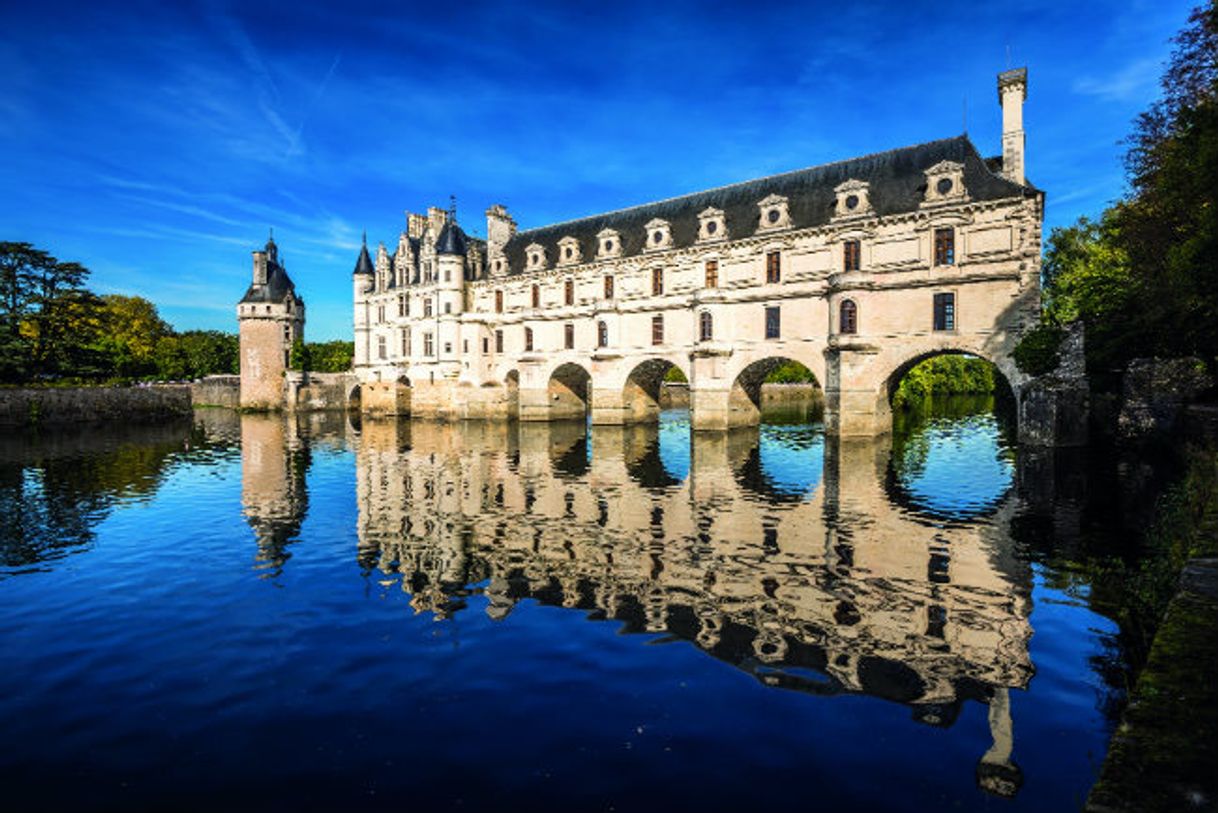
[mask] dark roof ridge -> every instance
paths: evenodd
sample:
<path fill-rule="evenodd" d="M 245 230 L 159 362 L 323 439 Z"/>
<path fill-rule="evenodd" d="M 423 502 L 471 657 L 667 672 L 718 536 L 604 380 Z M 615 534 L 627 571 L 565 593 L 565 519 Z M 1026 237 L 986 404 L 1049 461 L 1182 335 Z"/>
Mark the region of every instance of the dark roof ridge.
<path fill-rule="evenodd" d="M 977 152 L 966 134 L 960 134 L 955 136 L 928 141 L 809 166 L 686 193 L 662 199 L 534 227 L 516 232 L 513 237 L 517 239 L 533 232 L 549 231 L 564 226 L 579 224 L 587 221 L 619 215 L 645 208 L 656 207 L 694 197 L 731 190 L 735 188 L 775 181 L 790 176 L 817 170 L 823 170 L 840 165 L 872 159 L 882 156 L 960 141 L 967 144 Z"/>

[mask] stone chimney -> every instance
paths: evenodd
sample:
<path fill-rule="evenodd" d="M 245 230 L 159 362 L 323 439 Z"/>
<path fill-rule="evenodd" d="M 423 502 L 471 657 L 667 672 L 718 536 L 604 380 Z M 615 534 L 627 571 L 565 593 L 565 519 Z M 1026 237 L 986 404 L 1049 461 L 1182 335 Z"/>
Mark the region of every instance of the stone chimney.
<path fill-rule="evenodd" d="M 503 247 L 516 232 L 517 224 L 502 204 L 495 204 L 486 210 L 487 224 L 487 238 L 488 246 L 491 252 L 497 254 L 501 252 Z"/>
<path fill-rule="evenodd" d="M 267 255 L 265 251 L 255 251 L 253 254 L 253 285 L 266 285 L 268 276 Z"/>
<path fill-rule="evenodd" d="M 409 237 L 415 239 L 420 239 L 426 230 L 427 220 L 426 216 L 414 213 L 406 212 L 407 220 L 407 232 Z"/>
<path fill-rule="evenodd" d="M 447 211 L 439 207 L 432 206 L 428 208 L 427 218 L 428 224 L 431 228 L 433 236 L 437 236 L 447 221 L 448 215 Z"/>
<path fill-rule="evenodd" d="M 1002 130 L 1003 166 L 1002 174 L 1010 180 L 1020 184 L 1025 184 L 1025 134 L 1023 126 L 1023 106 L 1027 93 L 1027 68 L 1006 70 L 998 75 L 998 96 L 1002 108 L 1003 126 Z"/>

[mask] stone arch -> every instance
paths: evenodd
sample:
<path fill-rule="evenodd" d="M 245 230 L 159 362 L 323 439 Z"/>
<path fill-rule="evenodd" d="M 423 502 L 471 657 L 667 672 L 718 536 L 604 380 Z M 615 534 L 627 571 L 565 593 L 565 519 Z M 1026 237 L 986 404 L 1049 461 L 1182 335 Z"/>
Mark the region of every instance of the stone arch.
<path fill-rule="evenodd" d="M 581 419 L 585 417 L 591 404 L 592 388 L 591 374 L 582 365 L 572 362 L 564 362 L 555 367 L 549 374 L 547 382 L 547 399 L 551 419 Z"/>
<path fill-rule="evenodd" d="M 356 384 L 346 393 L 345 404 L 348 411 L 352 411 L 359 412 L 361 408 L 362 392 L 360 384 Z"/>
<path fill-rule="evenodd" d="M 625 422 L 654 422 L 659 420 L 661 393 L 664 378 L 674 366 L 689 380 L 688 362 L 684 365 L 672 359 L 660 357 L 652 357 L 638 362 L 628 372 L 622 387 L 623 418 Z"/>
<path fill-rule="evenodd" d="M 947 356 L 960 356 L 978 358 L 992 366 L 995 372 L 995 399 L 999 406 L 1008 405 L 1012 420 L 1017 420 L 1015 406 L 1017 402 L 1019 374 L 1011 360 L 968 347 L 951 345 L 925 348 L 903 355 L 882 380 L 877 394 L 879 412 L 888 414 L 891 421 L 892 401 L 901 382 L 910 371 L 919 364 L 933 358 Z"/>
<path fill-rule="evenodd" d="M 734 425 L 744 425 L 755 424 L 761 422 L 763 402 L 762 386 L 768 376 L 784 364 L 795 363 L 806 369 L 810 375 L 813 388 L 811 404 L 823 404 L 823 388 L 822 379 L 811 365 L 800 359 L 784 355 L 772 355 L 756 359 L 742 366 L 733 378 L 730 394 L 730 406 Z"/>
<path fill-rule="evenodd" d="M 397 384 L 402 386 L 409 387 L 411 386 L 411 381 L 407 375 L 403 374 L 398 377 L 396 381 Z"/>

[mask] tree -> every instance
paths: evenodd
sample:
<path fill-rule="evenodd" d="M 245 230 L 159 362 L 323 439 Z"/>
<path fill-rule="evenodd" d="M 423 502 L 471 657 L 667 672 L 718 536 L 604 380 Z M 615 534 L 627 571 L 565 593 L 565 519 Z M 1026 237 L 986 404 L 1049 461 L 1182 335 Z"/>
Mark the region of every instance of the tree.
<path fill-rule="evenodd" d="M 1136 120 L 1125 162 L 1132 195 L 1112 212 L 1115 244 L 1126 252 L 1131 267 L 1138 270 L 1142 289 L 1138 322 L 1144 330 L 1129 337 L 1128 353 L 1201 354 L 1212 366 L 1218 353 L 1218 332 L 1212 328 L 1218 318 L 1218 74 L 1218 2 L 1214 0 L 1190 14 L 1189 25 L 1175 38 L 1176 48 L 1161 81 L 1162 97 Z"/>
<path fill-rule="evenodd" d="M 320 372 L 345 372 L 351 369 L 354 352 L 354 343 L 349 341 L 334 340 L 320 343 L 308 343 L 313 371 Z"/>
<path fill-rule="evenodd" d="M 104 317 L 102 344 L 113 360 L 114 371 L 120 376 L 135 377 L 151 374 L 156 370 L 154 355 L 158 341 L 172 333 L 170 326 L 161 319 L 154 304 L 144 298 L 118 295 L 107 295 L 102 298 Z"/>
<path fill-rule="evenodd" d="M 308 371 L 312 369 L 311 362 L 311 354 L 309 348 L 302 339 L 298 338 L 293 341 L 289 355 L 289 369 L 297 371 Z"/>
<path fill-rule="evenodd" d="M 58 262 L 50 254 L 24 242 L 0 242 L 0 380 L 13 381 L 22 380 L 31 373 L 28 331 L 23 333 L 23 323 L 28 319 L 36 296 L 38 279 L 45 269 L 53 266 Z"/>

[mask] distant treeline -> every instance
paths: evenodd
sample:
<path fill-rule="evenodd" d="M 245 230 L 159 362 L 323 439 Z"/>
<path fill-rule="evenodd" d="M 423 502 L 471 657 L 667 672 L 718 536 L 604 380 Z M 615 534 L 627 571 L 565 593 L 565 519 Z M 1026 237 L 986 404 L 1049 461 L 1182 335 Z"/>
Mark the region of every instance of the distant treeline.
<path fill-rule="evenodd" d="M 995 393 L 995 366 L 989 362 L 977 357 L 961 355 L 943 355 L 928 359 L 916 365 L 905 374 L 892 397 L 892 407 L 903 408 L 915 407 L 932 397 L 946 395 L 987 395 Z"/>
<path fill-rule="evenodd" d="M 141 297 L 94 293 L 87 286 L 90 270 L 78 263 L 62 261 L 26 242 L 0 242 L 0 384 L 109 383 L 136 380 L 190 380 L 213 374 L 236 374 L 239 370 L 238 336 L 220 331 L 176 331 L 158 315 L 156 305 Z M 311 370 L 342 371 L 350 368 L 353 342 L 332 341 L 305 345 L 306 354 L 312 358 Z"/>

